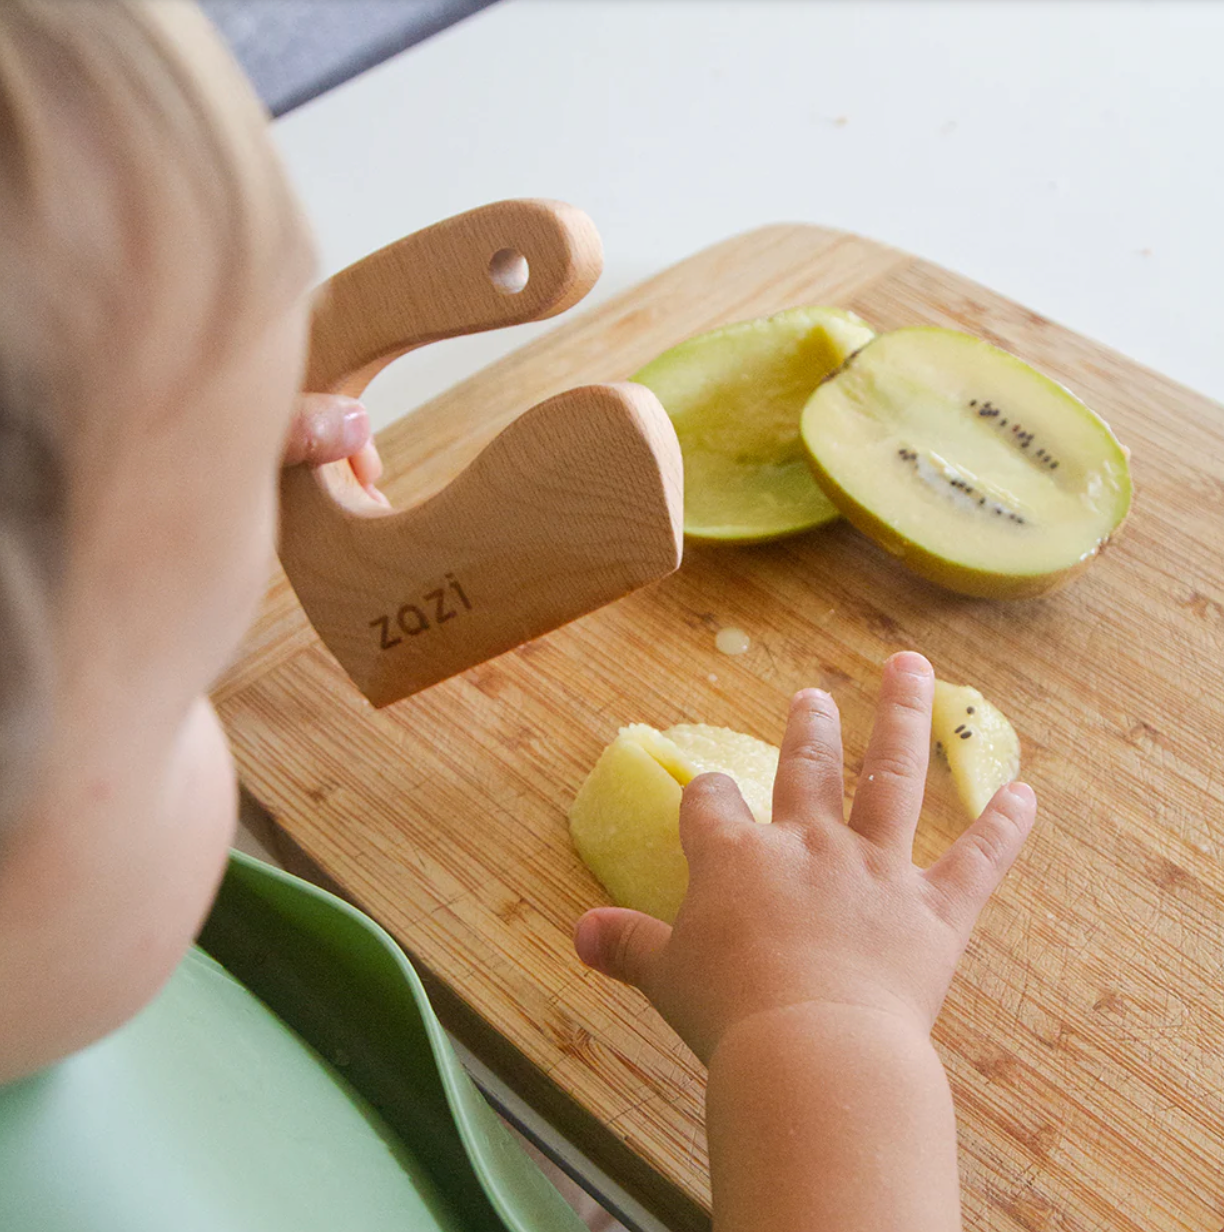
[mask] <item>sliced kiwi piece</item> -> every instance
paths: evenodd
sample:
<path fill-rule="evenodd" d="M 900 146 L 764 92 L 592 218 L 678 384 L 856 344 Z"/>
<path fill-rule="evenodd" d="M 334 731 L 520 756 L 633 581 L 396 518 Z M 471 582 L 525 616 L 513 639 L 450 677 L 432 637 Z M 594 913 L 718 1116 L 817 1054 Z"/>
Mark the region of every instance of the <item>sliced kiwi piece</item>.
<path fill-rule="evenodd" d="M 1020 599 L 1049 591 L 1087 564 L 1126 519 L 1132 490 L 1126 453 L 1104 421 L 1067 390 L 1012 355 L 970 335 L 939 328 L 909 328 L 881 335 L 866 345 L 813 393 L 802 414 L 801 436 L 820 485 L 848 520 L 924 577 L 967 595 Z"/>
<path fill-rule="evenodd" d="M 730 325 L 693 338 L 665 352 L 631 378 L 653 390 L 676 427 L 684 462 L 686 535 L 699 540 L 744 543 L 769 540 L 803 531 L 837 518 L 837 511 L 814 480 L 799 438 L 800 414 L 814 388 L 875 334 L 855 314 L 828 307 L 800 307 L 765 318 Z"/>
<path fill-rule="evenodd" d="M 1005 716 L 974 687 L 954 685 L 937 679 L 932 718 L 932 734 L 937 754 L 943 756 L 949 765 L 960 798 L 970 816 L 976 819 L 1000 788 L 1015 780 L 1020 771 L 1020 745 L 1015 730 Z"/>

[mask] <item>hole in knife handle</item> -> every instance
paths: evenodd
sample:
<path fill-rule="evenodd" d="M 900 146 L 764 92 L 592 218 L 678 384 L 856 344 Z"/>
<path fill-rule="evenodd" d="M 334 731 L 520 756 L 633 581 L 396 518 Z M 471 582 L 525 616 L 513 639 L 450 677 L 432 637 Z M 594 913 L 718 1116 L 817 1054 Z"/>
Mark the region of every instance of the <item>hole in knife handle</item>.
<path fill-rule="evenodd" d="M 504 295 L 514 295 L 520 293 L 527 285 L 529 278 L 529 267 L 527 259 L 522 254 L 511 248 L 503 248 L 494 253 L 488 265 L 489 276 L 496 290 Z"/>

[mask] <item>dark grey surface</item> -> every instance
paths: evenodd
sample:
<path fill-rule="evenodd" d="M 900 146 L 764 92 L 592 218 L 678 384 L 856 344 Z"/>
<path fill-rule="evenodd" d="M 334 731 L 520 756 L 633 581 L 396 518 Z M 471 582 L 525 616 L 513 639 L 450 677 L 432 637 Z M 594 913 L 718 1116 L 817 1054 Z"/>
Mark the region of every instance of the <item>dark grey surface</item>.
<path fill-rule="evenodd" d="M 202 8 L 223 34 L 272 113 L 278 116 L 488 5 L 495 0 L 200 0 Z"/>

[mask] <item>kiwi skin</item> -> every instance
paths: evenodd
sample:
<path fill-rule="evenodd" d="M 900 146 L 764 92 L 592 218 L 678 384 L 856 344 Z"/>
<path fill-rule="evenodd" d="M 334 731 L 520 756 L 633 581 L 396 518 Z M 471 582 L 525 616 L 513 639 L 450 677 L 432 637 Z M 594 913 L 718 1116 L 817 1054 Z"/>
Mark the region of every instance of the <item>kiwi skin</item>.
<path fill-rule="evenodd" d="M 1092 550 L 1064 570 L 1044 574 L 1020 575 L 974 569 L 947 561 L 909 539 L 860 503 L 832 479 L 809 449 L 804 449 L 807 460 L 821 489 L 848 522 L 919 576 L 947 589 L 973 598 L 1019 600 L 1041 597 L 1061 588 L 1082 573 L 1105 548 L 1117 542 L 1129 517 L 1133 500 L 1128 501 L 1127 513 L 1113 531 Z M 848 369 L 862 353 L 863 347 L 822 381 L 822 385 Z"/>
<path fill-rule="evenodd" d="M 837 486 L 813 458 L 811 464 L 818 483 L 848 522 L 919 576 L 947 589 L 972 598 L 1013 600 L 1032 599 L 1051 593 L 1077 577 L 1107 545 L 1114 542 L 1122 529 L 1122 523 L 1092 551 L 1066 569 L 1052 573 L 1035 575 L 1014 575 L 976 570 L 954 564 L 935 555 L 898 532 Z"/>
<path fill-rule="evenodd" d="M 703 527 L 684 530 L 685 542 L 696 545 L 713 545 L 723 547 L 747 547 L 778 542 L 830 525 L 837 521 L 837 515 L 833 514 L 825 520 L 767 532 L 747 534 L 736 534 L 734 528 L 718 529 Z"/>

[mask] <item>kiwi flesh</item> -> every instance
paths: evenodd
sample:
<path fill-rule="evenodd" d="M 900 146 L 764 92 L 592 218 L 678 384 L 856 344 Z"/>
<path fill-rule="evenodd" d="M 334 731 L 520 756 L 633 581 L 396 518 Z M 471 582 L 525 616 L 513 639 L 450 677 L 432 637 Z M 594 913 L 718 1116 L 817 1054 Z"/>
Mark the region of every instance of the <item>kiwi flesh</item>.
<path fill-rule="evenodd" d="M 971 596 L 1020 599 L 1052 590 L 1090 562 L 1126 519 L 1132 492 L 1127 455 L 1105 422 L 1070 392 L 1014 356 L 976 337 L 941 328 L 917 327 L 882 334 L 868 343 L 813 392 L 802 413 L 801 436 L 819 485 L 849 521 L 926 578 Z"/>
<path fill-rule="evenodd" d="M 794 534 L 838 518 L 837 510 L 814 480 L 799 438 L 800 415 L 813 389 L 854 351 L 874 337 L 872 329 L 851 312 L 818 306 L 791 309 L 766 318 L 737 323 L 694 337 L 659 356 L 631 378 L 654 391 L 675 425 L 683 456 L 685 488 L 685 533 L 690 539 L 729 543 L 760 542 Z"/>
<path fill-rule="evenodd" d="M 1000 788 L 1014 781 L 1020 771 L 1020 745 L 1015 730 L 1002 712 L 973 687 L 956 685 L 937 679 L 932 718 L 932 736 L 937 754 L 947 760 L 960 798 L 970 817 L 976 819 Z"/>

